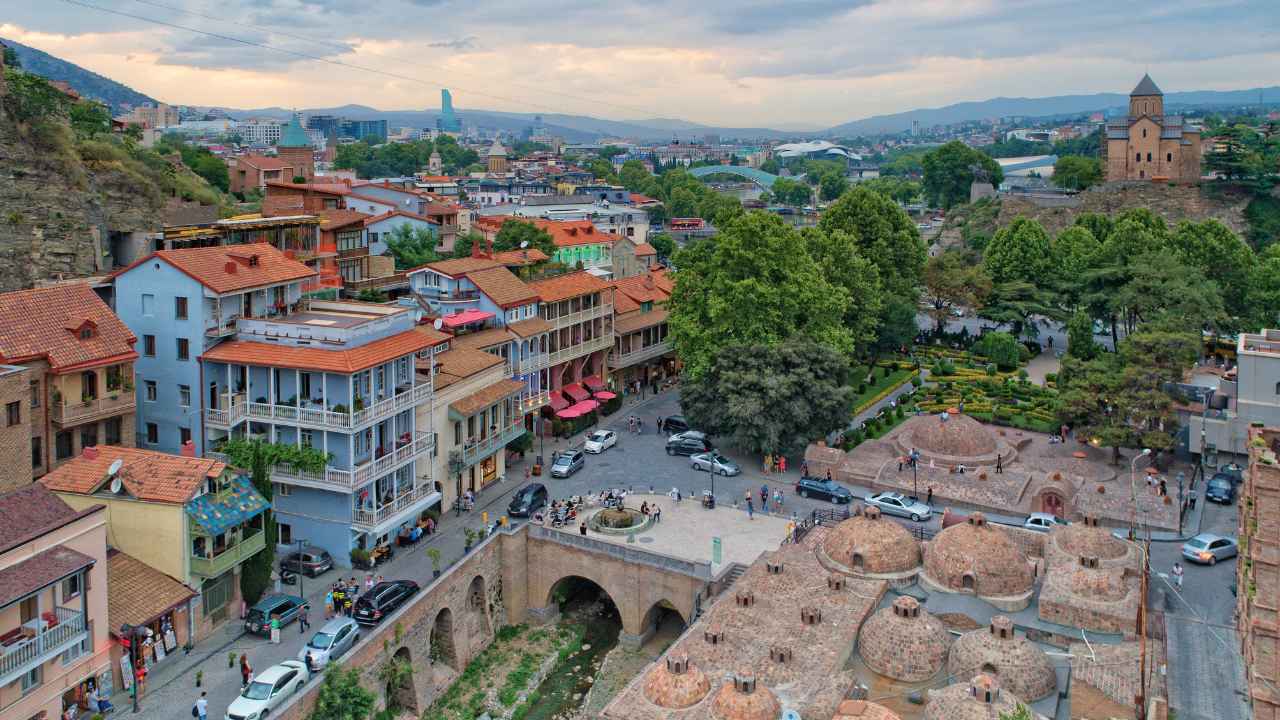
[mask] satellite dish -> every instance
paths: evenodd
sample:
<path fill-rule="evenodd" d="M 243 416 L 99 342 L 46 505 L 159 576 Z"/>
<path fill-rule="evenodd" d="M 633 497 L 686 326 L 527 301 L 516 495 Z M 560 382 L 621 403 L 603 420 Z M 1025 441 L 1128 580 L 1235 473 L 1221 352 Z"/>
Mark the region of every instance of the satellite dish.
<path fill-rule="evenodd" d="M 117 458 L 108 466 L 107 473 L 108 477 L 115 477 L 119 472 L 123 466 L 123 459 Z"/>
<path fill-rule="evenodd" d="M 529 243 L 527 240 L 520 242 L 520 247 L 521 249 L 525 249 L 528 247 Z"/>
<path fill-rule="evenodd" d="M 116 494 L 121 494 L 123 490 L 122 479 L 117 476 L 111 478 L 110 489 L 111 493 Z"/>
<path fill-rule="evenodd" d="M 782 720 L 801 720 L 801 716 L 794 710 L 788 709 L 783 712 L 782 716 Z"/>
<path fill-rule="evenodd" d="M 441 330 L 443 326 L 443 318 L 436 318 L 433 323 L 433 327 L 437 330 Z"/>

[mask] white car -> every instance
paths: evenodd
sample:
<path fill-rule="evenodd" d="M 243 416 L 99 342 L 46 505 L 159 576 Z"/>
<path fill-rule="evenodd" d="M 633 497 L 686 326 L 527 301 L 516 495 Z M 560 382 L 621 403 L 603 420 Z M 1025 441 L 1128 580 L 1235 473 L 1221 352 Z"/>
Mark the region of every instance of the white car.
<path fill-rule="evenodd" d="M 309 654 L 314 667 L 321 668 L 345 653 L 360 640 L 360 628 L 356 621 L 349 617 L 341 616 L 329 621 L 318 631 L 313 636 L 310 641 L 299 650 L 297 659 L 305 663 Z"/>
<path fill-rule="evenodd" d="M 617 440 L 617 436 L 615 432 L 610 430 L 597 430 L 588 437 L 584 443 L 583 450 L 588 453 L 595 454 L 601 453 L 605 450 L 616 445 Z"/>
<path fill-rule="evenodd" d="M 1068 521 L 1059 518 L 1051 513 L 1035 512 L 1030 515 L 1026 520 L 1022 526 L 1026 529 L 1041 532 L 1048 532 L 1055 527 L 1070 525 Z"/>
<path fill-rule="evenodd" d="M 296 660 L 287 660 L 279 664 L 268 668 L 254 677 L 249 684 L 227 709 L 225 716 L 226 720 L 263 720 L 269 713 L 282 705 L 310 680 L 310 674 L 304 663 Z"/>

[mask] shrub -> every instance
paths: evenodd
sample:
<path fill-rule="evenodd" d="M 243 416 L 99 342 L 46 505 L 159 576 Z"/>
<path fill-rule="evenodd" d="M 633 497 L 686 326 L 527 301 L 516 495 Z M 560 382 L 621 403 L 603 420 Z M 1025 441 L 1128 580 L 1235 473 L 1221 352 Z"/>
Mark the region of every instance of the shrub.
<path fill-rule="evenodd" d="M 998 366 L 1001 370 L 1008 371 L 1017 367 L 1021 361 L 1023 352 L 1030 353 L 1025 347 L 1019 344 L 1013 336 L 1007 333 L 997 331 L 984 334 L 974 345 L 974 351 L 985 356 Z"/>

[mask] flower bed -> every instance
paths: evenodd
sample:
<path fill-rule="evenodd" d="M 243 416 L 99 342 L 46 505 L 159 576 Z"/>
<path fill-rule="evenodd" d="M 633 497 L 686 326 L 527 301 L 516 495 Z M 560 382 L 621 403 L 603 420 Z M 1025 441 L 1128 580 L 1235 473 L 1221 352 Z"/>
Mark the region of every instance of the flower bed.
<path fill-rule="evenodd" d="M 960 379 L 946 380 L 919 398 L 918 408 L 930 412 L 940 412 L 963 404 L 965 413 L 981 421 L 1040 432 L 1051 433 L 1057 429 L 1056 405 L 1057 391 L 1006 377 L 997 379 L 984 375 L 979 378 L 967 375 Z"/>

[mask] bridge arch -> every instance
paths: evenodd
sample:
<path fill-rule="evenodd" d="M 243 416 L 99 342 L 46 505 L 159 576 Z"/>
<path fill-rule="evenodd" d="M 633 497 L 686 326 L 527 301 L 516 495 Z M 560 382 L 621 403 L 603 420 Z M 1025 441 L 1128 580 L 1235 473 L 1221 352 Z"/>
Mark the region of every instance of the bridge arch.
<path fill-rule="evenodd" d="M 388 709 L 393 711 L 410 712 L 415 716 L 421 715 L 422 709 L 419 704 L 419 696 L 415 683 L 415 676 L 416 669 L 413 664 L 411 651 L 407 646 L 401 646 L 394 654 L 385 676 L 385 693 Z"/>
<path fill-rule="evenodd" d="M 723 165 L 702 166 L 688 170 L 691 175 L 700 179 L 717 174 L 729 174 L 744 178 L 765 189 L 771 189 L 778 176 L 758 169 L 743 166 Z"/>

